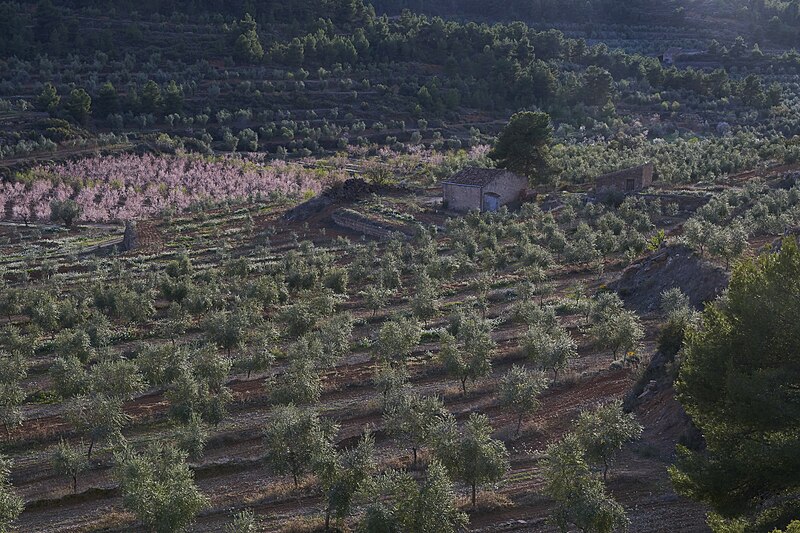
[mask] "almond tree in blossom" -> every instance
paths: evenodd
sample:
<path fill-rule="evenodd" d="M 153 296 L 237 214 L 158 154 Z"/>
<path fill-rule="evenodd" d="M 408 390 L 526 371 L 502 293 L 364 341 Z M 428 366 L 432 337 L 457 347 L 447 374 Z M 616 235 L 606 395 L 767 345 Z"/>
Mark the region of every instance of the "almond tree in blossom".
<path fill-rule="evenodd" d="M 51 201 L 72 198 L 81 208 L 81 221 L 108 222 L 142 218 L 157 215 L 167 209 L 182 212 L 201 202 L 219 203 L 233 201 L 266 199 L 272 194 L 299 196 L 307 191 L 318 192 L 321 186 L 314 173 L 300 164 L 278 161 L 262 164 L 230 159 L 210 159 L 129 154 L 120 156 L 92 158 L 39 167 L 30 174 L 43 177 L 28 184 L 20 182 L 0 184 L 0 201 L 11 204 L 10 215 L 12 219 L 26 222 L 49 219 Z M 5 218 L 8 213 L 2 212 L 0 217 Z"/>

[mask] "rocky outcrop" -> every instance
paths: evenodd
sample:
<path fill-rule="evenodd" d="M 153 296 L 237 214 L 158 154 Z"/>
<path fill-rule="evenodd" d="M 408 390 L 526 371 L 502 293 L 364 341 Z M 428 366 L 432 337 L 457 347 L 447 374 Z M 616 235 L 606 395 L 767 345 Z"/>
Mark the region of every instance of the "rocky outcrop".
<path fill-rule="evenodd" d="M 327 189 L 319 195 L 289 210 L 283 216 L 283 220 L 304 222 L 334 204 L 343 204 L 355 202 L 373 194 L 381 194 L 387 192 L 389 188 L 372 184 L 360 178 L 352 178 L 339 183 Z"/>
<path fill-rule="evenodd" d="M 677 287 L 688 296 L 693 306 L 699 309 L 707 302 L 717 297 L 728 284 L 728 275 L 725 270 L 701 259 L 693 253 L 691 249 L 683 245 L 676 245 L 662 248 L 646 258 L 626 268 L 619 280 L 611 284 L 610 288 L 617 291 L 628 307 L 642 314 L 650 313 L 658 310 L 662 293 L 666 290 Z"/>

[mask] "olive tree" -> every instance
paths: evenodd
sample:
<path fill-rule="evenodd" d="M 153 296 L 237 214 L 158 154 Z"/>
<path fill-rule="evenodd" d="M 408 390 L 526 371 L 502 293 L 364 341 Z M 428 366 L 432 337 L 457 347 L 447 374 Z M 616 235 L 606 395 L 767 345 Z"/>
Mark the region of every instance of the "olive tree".
<path fill-rule="evenodd" d="M 185 334 L 191 325 L 191 319 L 185 307 L 177 302 L 172 302 L 167 310 L 166 318 L 159 323 L 159 328 L 160 332 L 164 337 L 169 338 L 173 346 L 175 346 L 178 338 Z"/>
<path fill-rule="evenodd" d="M 429 276 L 424 272 L 418 277 L 415 293 L 411 300 L 411 306 L 414 316 L 426 323 L 438 313 L 439 309 L 438 296 L 439 298 L 438 290 Z"/>
<path fill-rule="evenodd" d="M 522 342 L 522 350 L 527 358 L 540 369 L 554 371 L 554 381 L 558 379 L 558 372 L 566 368 L 570 360 L 577 356 L 577 345 L 569 333 L 559 326 L 550 332 L 538 326 L 534 326 L 529 329 Z"/>
<path fill-rule="evenodd" d="M 81 214 L 82 210 L 80 205 L 74 200 L 70 199 L 67 199 L 62 201 L 54 200 L 51 203 L 51 212 L 50 216 L 52 221 L 62 221 L 67 228 L 71 227 L 75 219 L 77 219 Z"/>
<path fill-rule="evenodd" d="M 183 426 L 179 427 L 176 436 L 176 443 L 180 449 L 184 450 L 187 454 L 189 459 L 194 460 L 199 460 L 202 456 L 209 437 L 209 432 L 207 426 L 198 414 L 193 413 L 190 419 Z"/>
<path fill-rule="evenodd" d="M 375 503 L 369 504 L 359 529 L 367 533 L 379 533 L 389 531 L 396 531 L 426 533 L 456 533 L 469 522 L 467 516 L 458 510 L 454 490 L 445 468 L 435 459 L 429 465 L 425 476 L 419 484 L 412 475 L 406 472 L 390 471 L 377 479 L 369 499 Z"/>
<path fill-rule="evenodd" d="M 575 433 L 584 450 L 589 461 L 602 463 L 603 469 L 603 480 L 606 481 L 609 467 L 614 454 L 622 448 L 625 443 L 640 437 L 643 428 L 634 418 L 632 414 L 623 412 L 622 401 L 615 400 L 581 412 L 575 427 Z"/>
<path fill-rule="evenodd" d="M 122 430 L 130 420 L 129 416 L 122 411 L 122 399 L 103 395 L 93 395 L 88 397 L 78 398 L 68 407 L 67 418 L 76 429 L 86 432 L 90 440 L 87 452 L 87 459 L 91 459 L 91 455 L 95 444 L 102 441 L 111 442 L 119 442 L 122 438 Z"/>
<path fill-rule="evenodd" d="M 592 326 L 591 332 L 601 346 L 611 350 L 613 358 L 616 362 L 619 352 L 624 354 L 635 351 L 644 335 L 644 330 L 638 317 L 633 311 L 621 310 L 606 317 Z"/>
<path fill-rule="evenodd" d="M 712 239 L 712 235 L 714 232 L 714 225 L 698 217 L 691 217 L 683 226 L 683 239 L 689 247 L 698 252 L 702 259 Z"/>
<path fill-rule="evenodd" d="M 403 391 L 388 402 L 383 415 L 383 421 L 387 433 L 407 445 L 412 451 L 413 459 L 412 468 L 417 466 L 417 451 L 424 445 L 428 443 L 438 423 L 447 413 L 443 403 L 438 397 L 420 395 L 416 393 Z"/>
<path fill-rule="evenodd" d="M 248 380 L 253 372 L 263 372 L 269 369 L 274 362 L 277 350 L 278 333 L 276 328 L 270 323 L 265 324 L 256 336 L 255 341 L 247 346 L 242 356 L 235 361 L 234 365 L 238 370 L 246 372 Z"/>
<path fill-rule="evenodd" d="M 294 404 L 298 405 L 313 404 L 318 402 L 322 392 L 321 376 L 313 361 L 303 358 L 296 358 L 291 361 L 286 371 L 279 375 L 274 376 L 268 379 L 265 384 L 269 392 L 271 402 L 275 404 Z"/>
<path fill-rule="evenodd" d="M 331 318 L 320 325 L 317 334 L 322 347 L 322 357 L 318 362 L 321 366 L 328 367 L 332 367 L 342 358 L 350 353 L 350 342 L 354 325 L 352 316 L 348 313 L 342 313 Z"/>
<path fill-rule="evenodd" d="M 249 306 L 241 306 L 232 311 L 218 311 L 209 316 L 206 320 L 204 328 L 210 341 L 216 344 L 221 348 L 225 350 L 230 358 L 232 350 L 238 349 L 244 345 L 251 331 L 261 323 L 261 317 L 256 308 Z"/>
<path fill-rule="evenodd" d="M 658 350 L 663 353 L 671 355 L 677 354 L 683 346 L 685 336 L 688 329 L 697 323 L 699 315 L 693 308 L 689 299 L 679 288 L 672 288 L 661 293 L 661 311 L 668 318 L 658 335 Z"/>
<path fill-rule="evenodd" d="M 226 526 L 224 532 L 227 533 L 258 533 L 262 531 L 261 526 L 261 522 L 252 510 L 248 509 L 245 509 L 234 514 L 231 523 Z"/>
<path fill-rule="evenodd" d="M 341 520 L 345 518 L 350 514 L 356 494 L 366 488 L 370 481 L 370 477 L 377 468 L 374 456 L 374 437 L 370 434 L 366 434 L 360 440 L 357 446 L 339 453 L 329 463 L 320 476 L 327 499 L 327 506 L 325 512 L 325 530 L 329 529 L 331 516 Z"/>
<path fill-rule="evenodd" d="M 132 361 L 118 357 L 105 359 L 92 366 L 89 372 L 89 386 L 93 393 L 125 399 L 144 389 L 144 380 L 136 364 Z"/>
<path fill-rule="evenodd" d="M 179 368 L 188 363 L 187 348 L 183 346 L 174 347 L 168 344 L 141 343 L 135 350 L 137 365 L 146 383 L 152 386 L 158 386 L 170 384 L 177 378 Z"/>
<path fill-rule="evenodd" d="M 193 472 L 186 463 L 186 453 L 168 444 L 154 443 L 142 453 L 137 453 L 127 446 L 117 453 L 114 476 L 119 484 L 124 506 L 135 514 L 145 527 L 156 533 L 170 533 L 184 531 L 194 520 L 198 512 L 209 505 L 209 499 L 200 492 L 195 483 Z"/>
<path fill-rule="evenodd" d="M 439 359 L 449 374 L 455 375 L 461 383 L 463 393 L 466 393 L 466 380 L 470 380 L 474 383 L 480 378 L 488 375 L 491 371 L 491 356 L 494 344 L 489 334 L 490 330 L 485 321 L 467 320 L 460 323 L 458 338 L 445 331 L 440 334 L 440 344 Z"/>
<path fill-rule="evenodd" d="M 710 253 L 725 260 L 727 269 L 730 265 L 730 261 L 743 253 L 748 244 L 748 233 L 743 224 L 738 220 L 726 226 L 715 226 L 709 237 L 708 249 Z"/>
<path fill-rule="evenodd" d="M 339 427 L 329 420 L 320 418 L 315 410 L 289 405 L 276 407 L 270 420 L 263 432 L 264 443 L 266 450 L 265 460 L 270 469 L 279 474 L 292 476 L 295 488 L 299 486 L 299 477 L 321 465 L 329 463 L 335 455 L 334 439 Z"/>
<path fill-rule="evenodd" d="M 404 363 L 406 359 L 420 342 L 422 332 L 419 324 L 417 320 L 413 318 L 405 318 L 397 316 L 383 324 L 380 330 L 376 344 L 376 353 L 381 360 L 388 362 L 393 365 Z"/>
<path fill-rule="evenodd" d="M 12 464 L 12 460 L 4 455 L 0 454 L 0 531 L 4 532 L 10 530 L 13 524 L 22 512 L 24 507 L 24 503 L 21 497 L 16 494 L 10 481 Z"/>
<path fill-rule="evenodd" d="M 466 379 L 470 379 L 474 382 L 480 377 L 488 375 L 491 370 L 491 359 L 495 344 L 491 337 L 492 323 L 480 317 L 473 308 L 461 308 L 452 316 L 448 330 L 441 335 L 441 342 L 440 359 L 447 369 L 461 380 L 464 392 Z"/>
<path fill-rule="evenodd" d="M 226 383 L 233 363 L 230 358 L 226 357 L 210 346 L 206 345 L 181 353 L 168 373 L 174 376 L 165 395 L 170 403 L 170 414 L 180 422 L 188 422 L 195 413 L 210 424 L 218 425 L 227 414 L 227 406 L 234 397 Z"/>
<path fill-rule="evenodd" d="M 373 378 L 373 382 L 377 390 L 381 393 L 384 403 L 388 401 L 390 397 L 400 393 L 408 384 L 409 376 L 408 369 L 404 366 L 392 366 L 387 363 L 382 363 L 377 366 Z"/>
<path fill-rule="evenodd" d="M 359 294 L 363 298 L 367 308 L 372 310 L 372 317 L 374 318 L 378 311 L 386 307 L 392 294 L 392 291 L 377 284 L 370 284 Z"/>
<path fill-rule="evenodd" d="M 95 357 L 96 351 L 92 343 L 91 335 L 86 331 L 82 329 L 64 329 L 57 334 L 53 343 L 53 347 L 56 353 L 62 357 L 74 357 L 80 360 L 81 363 L 86 363 Z"/>
<path fill-rule="evenodd" d="M 539 397 L 548 385 L 548 380 L 542 372 L 531 372 L 522 367 L 515 365 L 502 377 L 498 390 L 499 400 L 501 405 L 510 409 L 517 415 L 517 424 L 515 434 L 519 434 L 524 417 L 532 414 L 540 407 Z"/>
<path fill-rule="evenodd" d="M 193 416 L 197 415 L 203 420 L 211 424 L 218 425 L 227 414 L 227 405 L 233 398 L 231 390 L 223 385 L 215 389 L 212 383 L 206 380 L 193 369 L 184 365 L 180 367 L 176 378 L 167 390 L 165 395 L 170 404 L 169 412 L 172 417 L 181 422 L 189 422 Z"/>
<path fill-rule="evenodd" d="M 27 376 L 28 364 L 23 354 L 16 350 L 11 353 L 0 350 L 0 418 L 8 434 L 11 428 L 22 424 L 22 415 L 20 407 L 25 399 L 26 395 L 21 385 L 21 381 Z"/>
<path fill-rule="evenodd" d="M 661 292 L 660 309 L 669 320 L 677 320 L 681 322 L 688 322 L 693 312 L 690 300 L 686 294 L 682 292 L 679 288 L 675 287 Z"/>
<path fill-rule="evenodd" d="M 472 413 L 460 433 L 455 428 L 455 419 L 449 416 L 436 429 L 434 438 L 436 454 L 453 478 L 462 481 L 471 487 L 471 505 L 475 508 L 477 487 L 482 484 L 499 482 L 509 470 L 508 451 L 502 442 L 491 437 L 492 429 L 487 416 L 477 413 Z"/>
<path fill-rule="evenodd" d="M 73 493 L 77 493 L 77 482 L 79 474 L 89 468 L 88 461 L 85 455 L 78 448 L 71 445 L 62 438 L 53 454 L 52 461 L 52 465 L 57 474 L 71 478 Z"/>
<path fill-rule="evenodd" d="M 60 397 L 65 399 L 80 395 L 88 391 L 90 382 L 88 373 L 79 359 L 73 356 L 57 357 L 50 368 L 49 373 L 53 383 L 53 389 Z"/>
<path fill-rule="evenodd" d="M 545 453 L 543 475 L 545 483 L 544 493 L 556 502 L 556 506 L 550 517 L 550 521 L 562 531 L 568 531 L 571 523 L 583 532 L 608 533 L 619 529 L 626 530 L 629 522 L 623 507 L 607 494 L 602 481 L 592 473 L 585 455 L 585 450 L 577 437 L 569 433 L 566 437 L 548 447 Z"/>

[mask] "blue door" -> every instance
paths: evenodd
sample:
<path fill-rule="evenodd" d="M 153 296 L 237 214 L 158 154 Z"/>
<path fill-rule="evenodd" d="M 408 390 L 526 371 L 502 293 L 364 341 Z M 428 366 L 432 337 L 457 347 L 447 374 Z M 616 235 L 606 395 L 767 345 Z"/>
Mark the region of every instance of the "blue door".
<path fill-rule="evenodd" d="M 500 209 L 500 197 L 495 193 L 484 193 L 484 211 L 494 212 Z"/>

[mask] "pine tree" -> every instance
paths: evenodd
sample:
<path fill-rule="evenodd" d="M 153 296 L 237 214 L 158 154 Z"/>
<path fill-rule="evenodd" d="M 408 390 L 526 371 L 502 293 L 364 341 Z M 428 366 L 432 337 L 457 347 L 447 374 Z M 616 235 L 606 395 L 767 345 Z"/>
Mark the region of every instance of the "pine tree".
<path fill-rule="evenodd" d="M 237 56 L 244 61 L 251 62 L 256 62 L 261 60 L 264 55 L 264 51 L 257 32 L 257 24 L 250 14 L 246 13 L 243 19 L 239 22 L 239 26 L 242 30 L 235 42 L 235 48 Z"/>
<path fill-rule="evenodd" d="M 44 85 L 42 90 L 37 99 L 37 109 L 48 112 L 52 117 L 57 112 L 61 99 L 56 88 L 52 83 L 49 82 Z"/>
<path fill-rule="evenodd" d="M 145 113 L 156 114 L 161 112 L 163 100 L 161 88 L 155 81 L 149 80 L 142 89 L 140 100 L 141 111 Z"/>
<path fill-rule="evenodd" d="M 101 86 L 97 95 L 94 100 L 96 116 L 105 119 L 110 115 L 119 112 L 119 97 L 116 89 L 111 82 L 106 82 Z"/>
<path fill-rule="evenodd" d="M 696 451 L 679 446 L 677 462 L 669 471 L 678 492 L 711 506 L 720 521 L 742 521 L 746 531 L 765 531 L 786 526 L 800 511 L 797 495 L 800 491 L 800 418 L 795 391 L 800 387 L 800 333 L 797 322 L 800 311 L 800 251 L 793 239 L 785 239 L 779 254 L 762 254 L 756 259 L 746 260 L 733 270 L 726 299 L 704 309 L 701 327 L 688 329 L 676 387 L 678 398 L 705 438 L 705 449 Z"/>
<path fill-rule="evenodd" d="M 86 124 L 91 114 L 91 108 L 92 100 L 89 94 L 82 88 L 78 88 L 71 91 L 64 105 L 65 109 L 74 120 L 78 123 L 84 125 Z"/>
<path fill-rule="evenodd" d="M 547 183 L 550 178 L 551 159 L 549 150 L 552 139 L 553 129 L 549 117 L 546 113 L 526 111 L 515 113 L 499 136 L 490 157 L 496 160 L 500 166 L 528 177 L 534 183 Z"/>
<path fill-rule="evenodd" d="M 163 108 L 164 115 L 179 114 L 182 112 L 184 103 L 184 94 L 183 87 L 177 84 L 175 80 L 171 80 L 167 85 L 163 92 L 163 100 L 162 104 Z"/>

